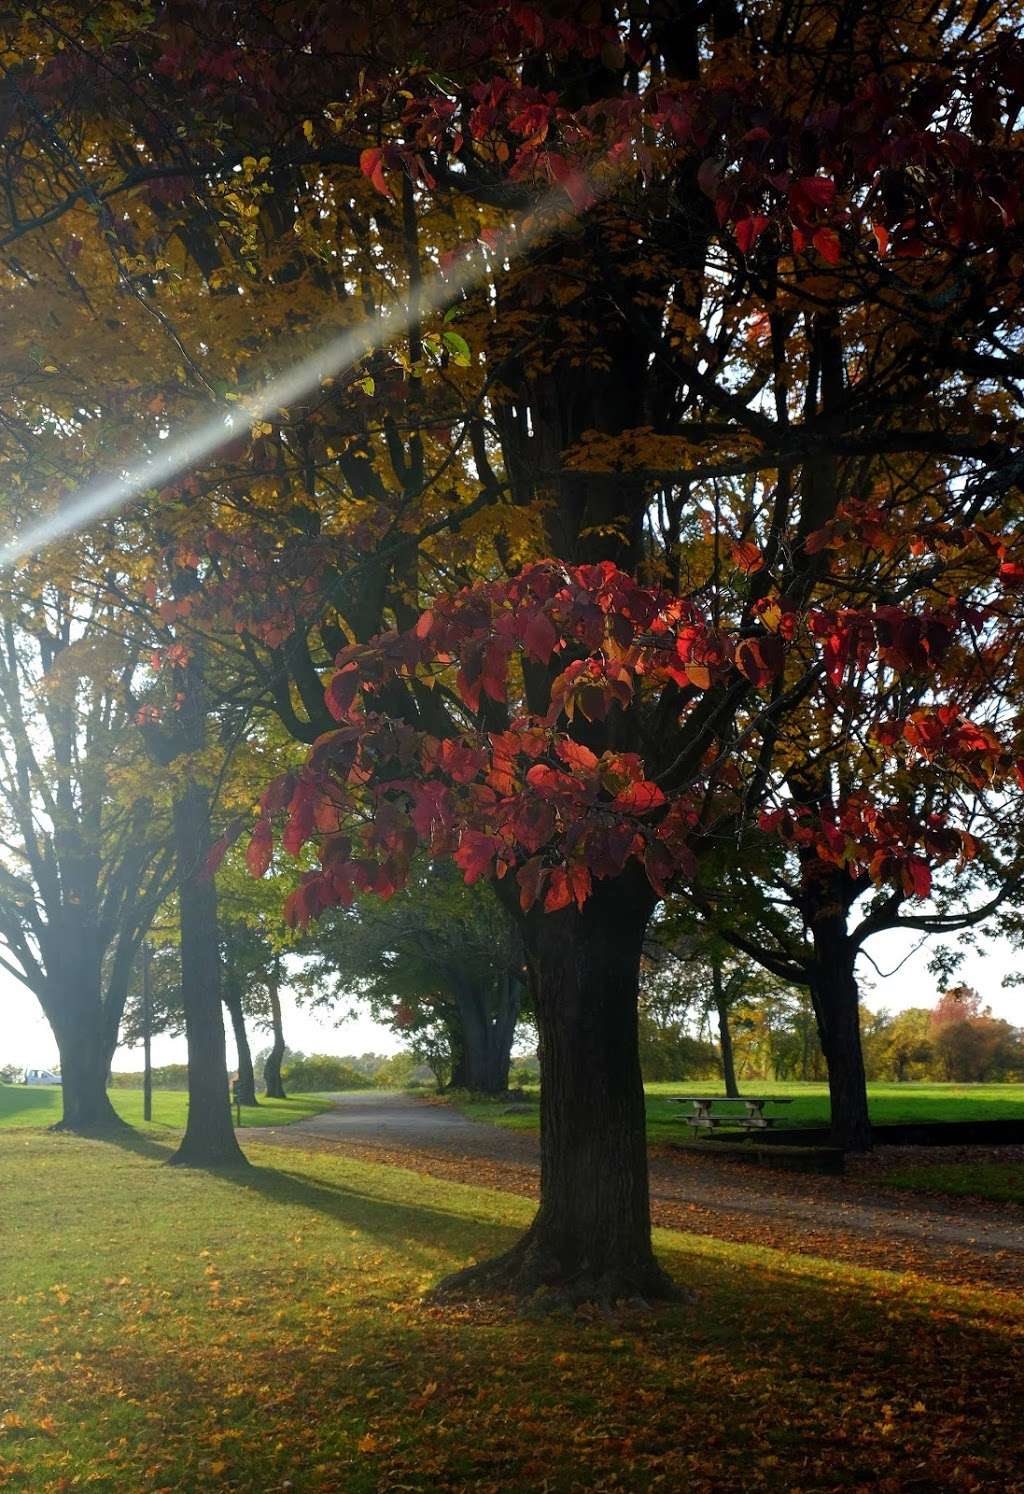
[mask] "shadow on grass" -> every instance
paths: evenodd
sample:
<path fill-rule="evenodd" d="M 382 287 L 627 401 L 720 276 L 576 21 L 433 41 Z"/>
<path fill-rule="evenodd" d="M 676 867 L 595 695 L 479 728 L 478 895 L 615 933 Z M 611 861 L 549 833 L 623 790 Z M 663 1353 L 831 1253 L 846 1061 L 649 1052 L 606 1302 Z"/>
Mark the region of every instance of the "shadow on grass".
<path fill-rule="evenodd" d="M 309 1315 L 280 1323 L 271 1313 L 236 1347 L 245 1364 L 224 1418 L 246 1434 L 226 1442 L 217 1456 L 230 1461 L 230 1488 L 269 1488 L 272 1480 L 363 1494 L 384 1488 L 455 1489 L 708 1488 L 770 1494 L 793 1488 L 895 1489 L 1018 1488 L 1020 1378 L 1024 1346 L 998 1323 L 884 1294 L 867 1280 L 819 1279 L 763 1271 L 752 1264 L 671 1252 L 698 1290 L 698 1307 L 628 1317 L 629 1333 L 602 1321 L 499 1319 L 484 1330 L 471 1318 L 366 1311 L 358 1276 L 325 1307 L 316 1293 L 294 1299 Z M 161 1482 L 179 1488 L 208 1487 L 201 1463 L 211 1401 L 221 1402 L 225 1363 L 222 1346 L 208 1359 L 201 1333 L 187 1355 L 165 1341 L 133 1340 L 123 1363 L 137 1403 L 140 1385 L 151 1388 L 145 1437 L 131 1437 L 119 1487 L 143 1487 L 146 1458 L 172 1459 Z M 379 1203 L 353 1191 L 259 1171 L 244 1186 L 277 1202 L 308 1204 L 346 1223 L 363 1223 L 370 1208 L 399 1245 L 412 1214 L 430 1223 L 438 1211 Z M 92 1465 L 78 1464 L 76 1475 L 106 1474 L 109 1436 L 100 1419 Z M 90 1383 L 88 1416 L 100 1412 Z M 321 1483 L 326 1463 L 335 1482 Z"/>
<path fill-rule="evenodd" d="M 19 1119 L 24 1113 L 42 1110 L 52 1112 L 56 1109 L 53 1088 L 0 1084 L 0 1127 L 9 1122 L 19 1123 Z M 45 1120 L 41 1117 L 38 1124 L 45 1124 Z M 27 1124 L 36 1124 L 34 1120 Z"/>
<path fill-rule="evenodd" d="M 491 1255 L 508 1248 L 522 1232 L 520 1228 L 496 1225 L 471 1213 L 381 1198 L 358 1187 L 312 1178 L 305 1174 L 255 1165 L 233 1168 L 188 1169 L 194 1175 L 204 1175 L 256 1195 L 273 1204 L 313 1210 L 345 1226 L 387 1241 L 463 1251 L 466 1228 L 472 1228 L 477 1253 Z M 112 1133 L 101 1139 L 118 1148 L 150 1161 L 167 1163 L 177 1142 L 162 1144 L 139 1132 Z"/>

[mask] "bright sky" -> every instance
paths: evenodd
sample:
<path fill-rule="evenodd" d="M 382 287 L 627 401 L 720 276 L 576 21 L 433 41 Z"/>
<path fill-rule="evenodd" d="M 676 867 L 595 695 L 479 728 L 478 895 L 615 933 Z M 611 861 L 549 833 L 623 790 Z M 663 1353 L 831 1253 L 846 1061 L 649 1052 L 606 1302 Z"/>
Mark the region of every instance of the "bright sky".
<path fill-rule="evenodd" d="M 868 949 L 886 978 L 880 978 L 864 959 L 858 968 L 868 1006 L 900 1010 L 909 1006 L 933 1006 L 937 995 L 936 984 L 927 971 L 928 947 L 914 951 L 915 938 L 898 930 L 873 939 Z M 281 993 L 286 1041 L 294 1050 L 353 1056 L 367 1051 L 394 1053 L 403 1045 L 393 1033 L 363 1015 L 343 1018 L 336 1026 L 329 1013 L 301 1009 L 286 990 Z M 0 1064 L 47 1068 L 58 1062 L 56 1045 L 34 997 L 0 971 Z M 994 1013 L 1018 1025 L 1024 1025 L 1024 990 L 1001 988 L 1002 976 L 1020 966 L 1021 955 L 1006 944 L 992 943 L 986 958 L 970 952 L 957 978 L 976 987 Z M 153 1043 L 154 1064 L 186 1061 L 185 1039 L 159 1037 Z M 142 1068 L 141 1050 L 120 1049 L 114 1059 L 114 1069 L 131 1071 Z M 250 1037 L 254 1053 L 270 1041 L 255 1031 Z M 228 1025 L 229 1065 L 233 1067 L 234 1050 Z"/>
<path fill-rule="evenodd" d="M 285 988 L 282 992 L 283 1023 L 287 1045 L 297 1051 L 355 1056 L 368 1051 L 387 1054 L 397 1052 L 403 1044 L 390 1030 L 361 1015 L 351 1020 L 344 1018 L 336 1027 L 329 1012 L 302 1010 Z M 51 1068 L 59 1059 L 56 1045 L 36 998 L 0 971 L 0 1067 L 8 1063 L 21 1067 Z M 153 1065 L 185 1061 L 187 1056 L 185 1039 L 157 1036 L 153 1042 Z M 113 1065 L 114 1070 L 133 1072 L 142 1069 L 142 1049 L 118 1048 Z M 270 1044 L 270 1036 L 250 1029 L 250 1043 L 254 1054 Z M 226 1022 L 229 1069 L 234 1067 L 234 1047 L 229 1022 Z M 338 1012 L 348 1010 L 344 1004 Z"/>

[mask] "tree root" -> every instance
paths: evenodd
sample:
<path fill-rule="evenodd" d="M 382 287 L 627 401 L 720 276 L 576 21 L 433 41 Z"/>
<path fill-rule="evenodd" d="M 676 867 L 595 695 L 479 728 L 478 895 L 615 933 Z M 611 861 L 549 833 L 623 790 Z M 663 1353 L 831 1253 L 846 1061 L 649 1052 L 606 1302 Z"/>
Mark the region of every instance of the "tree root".
<path fill-rule="evenodd" d="M 119 1137 L 131 1133 L 133 1129 L 128 1123 L 114 1113 L 111 1117 L 88 1123 L 77 1123 L 62 1119 L 48 1128 L 50 1134 L 72 1135 L 101 1140 L 112 1136 Z"/>
<path fill-rule="evenodd" d="M 646 1309 L 654 1302 L 693 1302 L 694 1293 L 675 1284 L 653 1256 L 625 1264 L 592 1263 L 585 1261 L 570 1265 L 560 1260 L 557 1255 L 528 1234 L 504 1255 L 463 1269 L 441 1280 L 428 1295 L 427 1300 L 435 1304 L 503 1297 L 516 1299 L 528 1315 L 543 1315 L 590 1306 L 606 1312 L 622 1305 Z"/>
<path fill-rule="evenodd" d="M 239 1148 L 222 1152 L 219 1148 L 210 1148 L 199 1145 L 182 1145 L 167 1161 L 166 1166 L 200 1169 L 207 1171 L 245 1171 L 251 1169 L 252 1165 Z"/>

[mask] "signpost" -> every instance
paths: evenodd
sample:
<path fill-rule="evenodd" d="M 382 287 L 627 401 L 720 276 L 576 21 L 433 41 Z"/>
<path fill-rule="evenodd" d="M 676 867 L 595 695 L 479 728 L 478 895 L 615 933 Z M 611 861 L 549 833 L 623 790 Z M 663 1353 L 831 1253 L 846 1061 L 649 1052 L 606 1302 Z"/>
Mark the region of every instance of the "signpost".
<path fill-rule="evenodd" d="M 144 941 L 142 947 L 142 994 L 144 1065 L 143 1080 L 143 1119 L 148 1122 L 152 1120 L 152 1074 L 151 1051 L 152 1009 L 150 978 L 150 951 L 148 942 Z"/>

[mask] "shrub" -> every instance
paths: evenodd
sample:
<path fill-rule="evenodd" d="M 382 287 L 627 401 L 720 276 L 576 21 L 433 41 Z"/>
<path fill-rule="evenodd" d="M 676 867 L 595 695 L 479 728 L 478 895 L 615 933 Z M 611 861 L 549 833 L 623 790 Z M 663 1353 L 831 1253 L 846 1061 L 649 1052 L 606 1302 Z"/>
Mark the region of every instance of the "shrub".
<path fill-rule="evenodd" d="M 182 1091 L 188 1089 L 188 1068 L 186 1064 L 171 1064 L 152 1069 L 152 1084 L 154 1089 Z M 114 1073 L 110 1074 L 110 1088 L 140 1090 L 143 1086 L 144 1074 L 140 1071 Z"/>
<path fill-rule="evenodd" d="M 287 1091 L 312 1092 L 364 1089 L 373 1087 L 373 1081 L 340 1058 L 327 1055 L 310 1055 L 293 1059 L 282 1071 L 282 1080 Z"/>

